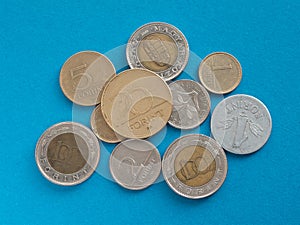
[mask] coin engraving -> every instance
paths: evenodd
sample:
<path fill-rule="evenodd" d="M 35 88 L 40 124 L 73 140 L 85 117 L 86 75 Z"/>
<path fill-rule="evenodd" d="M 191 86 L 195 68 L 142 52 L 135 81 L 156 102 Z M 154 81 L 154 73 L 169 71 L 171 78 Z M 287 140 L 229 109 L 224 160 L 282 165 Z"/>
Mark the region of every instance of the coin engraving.
<path fill-rule="evenodd" d="M 131 68 L 144 68 L 155 72 L 165 80 L 171 80 L 180 74 L 186 66 L 188 60 L 189 52 L 188 44 L 183 34 L 175 27 L 169 24 L 156 22 L 158 23 L 152 23 L 146 24 L 135 31 L 129 39 L 126 50 L 126 54 L 128 63 Z"/>
<path fill-rule="evenodd" d="M 216 192 L 220 188 L 224 181 L 227 173 L 227 161 L 226 156 L 223 150 L 217 142 L 211 138 L 203 135 L 193 134 L 181 137 L 175 140 L 168 148 L 163 157 L 162 166 L 163 175 L 167 183 L 172 190 L 181 196 L 194 199 L 203 198 L 208 196 Z"/>
<path fill-rule="evenodd" d="M 128 189 L 135 190 L 140 190 L 145 188 L 151 185 L 157 178 L 160 172 L 161 168 L 161 163 L 160 156 L 157 149 L 149 142 L 144 140 L 136 139 L 131 139 L 124 141 L 117 145 L 111 155 L 110 160 L 110 170 L 113 177 L 118 184 Z"/>
<path fill-rule="evenodd" d="M 95 105 L 100 103 L 102 91 L 107 82 L 116 74 L 115 69 L 113 65 L 108 58 L 101 54 L 97 52 L 89 51 L 83 51 L 77 53 L 73 55 L 66 61 L 62 67 L 60 74 L 60 85 L 65 96 L 72 101 L 77 104 L 86 106 L 90 106 Z"/>
<path fill-rule="evenodd" d="M 66 186 L 75 185 L 81 183 L 90 177 L 98 165 L 100 154 L 100 147 L 97 139 L 89 129 L 77 123 L 71 122 L 64 122 L 52 126 L 45 131 L 37 142 L 35 153 L 36 162 L 39 169 L 44 177 L 53 183 Z"/>
<path fill-rule="evenodd" d="M 270 135 L 272 123 L 270 115 L 264 104 L 254 97 L 246 95 L 234 95 L 220 102 L 215 109 L 212 116 L 211 125 L 212 134 L 221 145 L 227 150 L 233 153 L 240 154 L 246 154 L 254 152 L 261 148 L 266 142 Z"/>
<path fill-rule="evenodd" d="M 217 52 L 206 56 L 200 64 L 198 74 L 199 72 L 199 77 L 201 82 L 206 89 L 213 93 L 219 94 L 223 94 L 228 93 L 234 90 L 239 84 L 241 80 L 242 74 L 241 66 L 237 59 L 233 56 L 227 53 L 223 52 Z"/>
<path fill-rule="evenodd" d="M 173 99 L 173 108 L 172 113 L 169 120 L 169 124 L 177 128 L 182 129 L 191 129 L 196 127 L 200 125 L 207 117 L 209 113 L 210 109 L 210 100 L 209 95 L 205 89 L 198 83 L 194 81 L 190 80 L 178 80 L 173 82 L 169 85 L 172 93 Z"/>

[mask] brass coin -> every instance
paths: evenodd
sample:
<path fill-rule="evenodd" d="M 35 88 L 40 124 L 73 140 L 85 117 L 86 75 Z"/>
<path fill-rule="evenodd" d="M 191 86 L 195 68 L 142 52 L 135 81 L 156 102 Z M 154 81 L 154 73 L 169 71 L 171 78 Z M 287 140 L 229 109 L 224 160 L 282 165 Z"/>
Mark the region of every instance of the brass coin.
<path fill-rule="evenodd" d="M 70 57 L 63 65 L 60 74 L 60 85 L 63 92 L 68 99 L 77 104 L 85 106 L 90 106 L 95 105 L 100 103 L 103 88 L 109 79 L 116 75 L 115 69 L 113 65 L 107 57 L 97 52 L 89 51 L 82 51 L 84 52 L 79 52 Z"/>
<path fill-rule="evenodd" d="M 91 116 L 91 121 L 90 121 L 92 129 L 95 134 L 99 139 L 108 143 L 117 143 L 125 139 L 126 138 L 122 137 L 112 130 L 106 122 L 103 117 L 103 115 L 101 109 L 101 105 L 98 105 L 94 110 Z"/>
<path fill-rule="evenodd" d="M 104 119 L 113 130 L 122 136 L 128 138 L 146 138 L 160 131 L 166 124 L 172 112 L 172 98 L 170 90 L 167 84 L 157 75 L 153 72 L 145 69 L 131 69 L 122 72 L 111 80 L 105 88 L 101 100 L 101 106 Z"/>
<path fill-rule="evenodd" d="M 206 89 L 213 93 L 220 94 L 225 94 L 230 92 L 234 90 L 239 84 L 241 80 L 242 76 L 242 71 L 241 66 L 237 59 L 233 56 L 227 53 L 223 52 L 217 52 L 206 56 L 200 64 L 198 73 L 200 81 Z"/>

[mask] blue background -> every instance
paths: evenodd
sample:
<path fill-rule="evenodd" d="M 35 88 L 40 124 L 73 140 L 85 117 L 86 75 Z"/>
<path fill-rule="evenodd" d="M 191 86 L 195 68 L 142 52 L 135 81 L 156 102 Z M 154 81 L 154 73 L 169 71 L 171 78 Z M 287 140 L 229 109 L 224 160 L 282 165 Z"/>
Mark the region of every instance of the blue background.
<path fill-rule="evenodd" d="M 26 1 L 0 0 L 0 106 L 1 124 L 0 147 L 1 168 L 0 173 L 0 223 L 7 224 L 167 224 L 300 224 L 299 127 L 299 30 L 299 1 L 201 1 L 197 0 L 179 1 L 164 1 L 157 3 L 150 1 L 101 1 L 97 0 L 85 1 L 48 0 Z M 272 134 L 267 144 L 258 152 L 247 156 L 238 156 L 227 154 L 229 167 L 228 174 L 224 184 L 219 191 L 209 198 L 198 200 L 191 200 L 180 197 L 170 190 L 165 182 L 159 182 L 145 190 L 136 192 L 125 190 L 110 180 L 107 168 L 108 157 L 113 145 L 102 145 L 103 150 L 98 172 L 83 184 L 73 187 L 63 187 L 54 185 L 42 177 L 35 164 L 34 151 L 36 142 L 45 129 L 58 122 L 74 120 L 72 103 L 66 99 L 60 89 L 58 79 L 61 66 L 70 55 L 82 50 L 94 50 L 104 53 L 126 43 L 131 34 L 141 25 L 154 21 L 164 21 L 177 26 L 185 35 L 193 52 L 201 58 L 214 51 L 225 51 L 233 54 L 238 58 L 243 68 L 243 76 L 241 84 L 232 94 L 243 93 L 255 96 L 264 102 L 270 110 L 273 121 Z M 168 135 L 163 142 L 158 145 L 162 155 L 166 148 L 180 132 L 167 128 Z M 200 132 L 209 135 L 209 118 L 201 128 Z M 124 52 L 118 56 L 125 61 Z M 86 112 L 90 109 L 79 109 Z"/>

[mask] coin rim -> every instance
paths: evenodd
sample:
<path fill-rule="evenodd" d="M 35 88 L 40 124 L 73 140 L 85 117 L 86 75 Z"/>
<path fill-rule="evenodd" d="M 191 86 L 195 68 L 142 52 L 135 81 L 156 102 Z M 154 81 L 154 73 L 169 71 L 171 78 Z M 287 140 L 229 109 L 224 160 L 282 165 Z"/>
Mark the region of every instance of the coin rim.
<path fill-rule="evenodd" d="M 126 45 L 126 57 L 128 64 L 131 69 L 138 68 L 133 66 L 133 62 L 130 60 L 129 53 L 129 45 L 134 37 L 139 31 L 145 27 L 150 26 L 157 24 L 161 24 L 165 26 L 168 26 L 177 31 L 182 37 L 184 44 L 185 42 L 186 48 L 186 56 L 184 62 L 182 62 L 182 66 L 181 69 L 168 78 L 164 78 L 164 77 L 159 75 L 164 81 L 168 81 L 172 80 L 178 76 L 183 72 L 186 67 L 188 63 L 189 55 L 190 57 L 189 50 L 189 45 L 187 40 L 183 32 L 173 25 L 170 24 L 165 22 L 161 22 L 157 21 L 158 22 L 153 22 L 147 23 L 141 26 L 135 30 L 128 40 L 127 44 Z M 141 64 L 143 69 L 147 69 L 148 68 L 146 68 Z M 173 38 L 169 36 L 173 40 L 176 44 L 176 42 Z M 169 70 L 168 69 L 161 71 L 161 72 Z M 155 73 L 157 73 L 149 69 L 147 70 L 149 70 Z M 175 62 L 177 61 L 178 57 L 177 57 Z"/>
<path fill-rule="evenodd" d="M 272 129 L 272 118 L 270 113 L 268 109 L 264 103 L 260 100 L 253 96 L 245 94 L 237 94 L 228 97 L 219 102 L 214 109 L 214 110 L 211 117 L 210 127 L 211 133 L 214 138 L 222 147 L 224 149 L 229 152 L 233 154 L 242 155 L 248 155 L 256 152 L 262 148 L 267 142 L 269 139 L 271 135 Z M 260 147 L 252 151 L 244 153 L 241 153 L 235 152 L 225 148 L 222 144 L 223 142 L 221 143 L 215 138 L 213 124 L 214 119 L 213 119 L 217 108 L 220 107 L 221 103 L 226 101 L 227 100 L 228 102 L 228 99 L 234 98 L 237 97 L 244 97 L 249 98 L 253 100 L 258 102 L 266 112 L 266 114 L 270 120 L 270 126 L 267 137 L 265 141 L 261 143 Z"/>
<path fill-rule="evenodd" d="M 63 87 L 62 82 L 62 71 L 65 65 L 74 57 L 80 54 L 87 53 L 91 53 L 96 54 L 100 56 L 105 58 L 109 64 L 111 64 L 112 67 L 114 72 L 112 76 L 106 81 L 106 83 L 116 75 L 116 70 L 113 64 L 108 57 L 103 54 L 100 53 L 96 51 L 88 50 L 83 50 L 85 51 L 80 51 L 72 55 L 65 61 L 60 70 L 59 79 L 60 87 L 64 95 L 72 102 L 78 105 L 83 106 L 94 106 L 100 103 L 99 101 L 94 102 L 96 103 L 90 104 L 86 104 L 76 100 L 75 97 L 73 100 L 71 97 L 68 93 Z M 104 89 L 104 88 L 106 85 L 105 83 L 102 90 L 102 94 Z"/>
<path fill-rule="evenodd" d="M 228 164 L 227 157 L 224 150 L 223 149 L 219 143 L 214 139 L 208 136 L 201 134 L 189 134 L 180 137 L 174 140 L 169 146 L 164 154 L 162 161 L 162 172 L 164 179 L 171 190 L 172 190 L 177 194 L 183 197 L 191 199 L 200 199 L 205 198 L 212 195 L 218 191 L 222 186 L 227 176 L 228 170 Z M 210 192 L 203 195 L 199 195 L 195 196 L 183 193 L 178 190 L 170 183 L 169 179 L 166 174 L 166 161 L 167 153 L 172 150 L 173 145 L 175 145 L 179 140 L 193 136 L 197 137 L 197 139 L 203 138 L 207 138 L 211 141 L 212 141 L 219 147 L 218 152 L 223 156 L 224 162 L 224 175 L 222 176 L 222 180 L 220 180 L 220 183 L 212 190 Z M 177 178 L 178 180 L 181 184 L 193 188 L 190 186 L 186 185 L 183 183 Z M 198 186 L 197 187 L 200 187 L 206 185 L 205 183 L 204 185 Z M 197 188 L 196 187 L 192 187 L 195 188 Z M 209 150 L 208 151 L 211 153 Z"/>
<path fill-rule="evenodd" d="M 198 76 L 202 85 L 210 92 L 216 94 L 226 94 L 231 92 L 236 89 L 239 85 L 242 79 L 242 68 L 240 63 L 235 56 L 226 52 L 215 52 L 208 54 L 200 63 L 198 69 Z M 232 87 L 223 91 L 217 91 L 212 89 L 208 87 L 207 86 L 203 80 L 203 75 L 202 70 L 205 63 L 208 58 L 214 55 L 218 55 L 221 54 L 226 55 L 232 58 L 238 66 L 237 65 L 239 78 L 238 80 Z"/>
<path fill-rule="evenodd" d="M 93 110 L 93 111 L 90 117 L 90 125 L 93 132 L 98 139 L 107 143 L 118 143 L 124 140 L 125 140 L 125 138 L 121 139 L 116 135 L 115 135 L 117 139 L 106 139 L 98 133 L 95 127 L 94 128 L 94 123 L 93 123 L 95 116 L 96 111 L 99 107 L 102 114 L 102 111 L 101 106 L 99 103 Z M 118 134 L 113 130 L 112 130 L 110 126 L 106 123 L 105 118 L 104 120 L 105 122 L 110 129 L 116 134 Z M 102 116 L 103 118 L 105 117 L 103 116 Z M 120 135 L 119 135 L 120 137 L 122 136 Z"/>
<path fill-rule="evenodd" d="M 158 178 L 161 172 L 162 168 L 162 163 L 160 154 L 156 146 L 149 141 L 141 139 L 126 139 L 118 144 L 113 150 L 110 156 L 109 162 L 109 166 L 110 172 L 113 178 L 116 182 L 118 184 L 122 187 L 129 190 L 141 190 L 145 189 L 154 184 L 154 183 Z M 119 150 L 118 150 L 120 146 L 127 142 L 131 142 L 132 141 L 139 141 L 147 144 L 151 146 L 155 152 L 155 153 L 158 157 L 159 160 L 158 161 L 160 165 L 160 168 L 157 174 L 150 179 L 151 182 L 148 182 L 147 185 L 140 186 L 136 187 L 131 187 L 124 184 L 116 178 L 112 164 L 113 157 L 116 151 L 121 151 Z"/>
<path fill-rule="evenodd" d="M 208 109 L 206 115 L 196 124 L 192 126 L 187 127 L 189 126 L 184 127 L 175 124 L 170 121 L 170 119 L 169 117 L 168 124 L 178 129 L 186 130 L 193 129 L 199 126 L 208 118 L 211 108 L 211 102 L 209 94 L 205 88 L 198 82 L 193 80 L 185 79 L 179 79 L 181 80 L 177 80 L 170 83 L 169 86 L 174 83 L 185 81 L 196 83 L 204 93 L 208 100 Z M 174 105 L 173 108 L 174 110 Z M 171 88 L 170 89 L 171 91 Z M 172 113 L 171 114 L 172 116 Z"/>
<path fill-rule="evenodd" d="M 54 184 L 62 186 L 72 186 L 80 184 L 89 179 L 96 169 L 99 163 L 100 159 L 100 146 L 98 140 L 92 131 L 88 128 L 81 124 L 75 122 L 67 121 L 63 122 L 57 123 L 51 126 L 44 131 L 38 140 L 36 145 L 35 152 L 35 158 L 36 164 L 39 170 L 43 176 L 44 177 L 49 181 Z M 95 160 L 96 163 L 94 165 L 90 165 L 90 170 L 85 175 L 85 176 L 71 183 L 67 182 L 62 182 L 51 178 L 42 168 L 40 164 L 40 153 L 42 149 L 41 144 L 41 142 L 45 135 L 49 132 L 54 128 L 61 126 L 65 126 L 64 125 L 76 126 L 90 134 L 95 144 L 96 148 L 97 157 Z M 61 174 L 63 174 L 56 170 L 49 164 L 50 167 L 55 171 Z M 75 173 L 77 173 L 83 169 L 80 169 L 80 170 Z M 47 158 L 46 156 L 47 160 L 48 162 L 48 156 Z M 86 162 L 85 166 L 88 163 Z M 70 133 L 74 133 L 73 131 Z M 81 138 L 84 138 L 81 136 L 80 134 Z M 53 138 L 49 141 L 50 142 Z"/>
<path fill-rule="evenodd" d="M 104 119 L 111 129 L 115 131 L 115 130 L 110 123 L 109 121 L 108 123 L 108 117 L 107 119 L 104 115 L 103 107 L 104 108 L 103 103 L 104 105 L 103 97 L 104 99 L 104 95 L 108 87 L 113 80 L 118 78 L 123 73 L 135 70 L 142 70 L 147 71 L 158 77 L 166 86 L 169 92 L 171 101 L 168 103 L 170 103 L 172 108 L 173 108 L 173 97 L 170 89 L 167 83 L 164 79 L 154 72 L 150 70 L 142 68 L 131 68 L 133 69 L 128 69 L 121 72 L 116 76 L 109 80 L 109 81 L 106 85 L 102 93 L 101 100 L 100 105 L 101 103 L 101 109 L 103 116 Z M 131 137 L 124 136 L 124 138 L 131 139 L 145 139 L 152 136 L 156 134 L 164 128 L 167 124 L 170 117 L 172 113 L 172 109 L 167 119 L 164 126 L 163 126 L 158 130 L 154 133 L 153 133 L 149 136 L 134 137 L 130 136 Z"/>

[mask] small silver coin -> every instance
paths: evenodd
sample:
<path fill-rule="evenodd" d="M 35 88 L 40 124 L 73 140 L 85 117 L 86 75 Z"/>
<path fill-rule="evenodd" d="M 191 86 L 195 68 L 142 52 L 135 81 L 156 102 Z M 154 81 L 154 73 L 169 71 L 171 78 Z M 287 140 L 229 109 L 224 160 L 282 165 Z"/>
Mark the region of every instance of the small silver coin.
<path fill-rule="evenodd" d="M 145 68 L 157 73 L 160 76 L 166 81 L 170 80 L 178 76 L 184 69 L 187 64 L 189 55 L 189 48 L 188 43 L 182 32 L 175 27 L 169 24 L 160 22 L 152 22 L 144 25 L 136 30 L 129 39 L 126 50 L 126 54 L 128 63 L 131 68 Z"/>
<path fill-rule="evenodd" d="M 76 185 L 88 179 L 97 167 L 100 157 L 100 148 L 98 140 L 91 130 L 80 124 L 72 122 L 62 122 L 49 128 L 42 134 L 37 143 L 35 151 L 35 159 L 38 167 L 43 176 L 51 182 L 60 185 L 67 186 Z"/>
<path fill-rule="evenodd" d="M 194 81 L 190 80 L 179 80 L 172 82 L 169 86 L 171 90 L 173 98 L 173 110 L 170 118 L 168 122 L 171 125 L 179 129 L 191 129 L 196 127 L 203 123 L 207 117 L 209 113 L 210 109 L 210 98 L 208 93 L 205 88 L 198 83 Z"/>
<path fill-rule="evenodd" d="M 160 173 L 161 169 L 161 160 L 160 155 L 158 151 L 154 145 L 147 141 L 138 139 L 129 139 L 122 142 L 116 146 L 111 155 L 110 160 L 110 170 L 113 177 L 116 182 L 123 187 L 132 190 L 140 190 L 146 188 L 152 184 L 158 177 Z"/>
<path fill-rule="evenodd" d="M 239 154 L 247 154 L 252 153 L 260 149 L 267 141 L 270 135 L 272 127 L 272 122 L 270 114 L 265 105 L 259 100 L 254 97 L 247 95 L 239 94 L 237 95 L 231 96 L 221 101 L 214 110 L 211 121 L 211 131 L 213 136 L 221 145 L 224 149 L 232 153 Z"/>
<path fill-rule="evenodd" d="M 227 170 L 227 159 L 224 151 L 216 141 L 210 137 L 198 134 L 190 134 L 176 139 L 168 148 L 164 155 L 162 163 L 162 170 L 164 178 L 171 189 L 178 194 L 186 198 L 197 199 L 209 196 L 216 192 L 221 186 L 226 178 Z"/>

